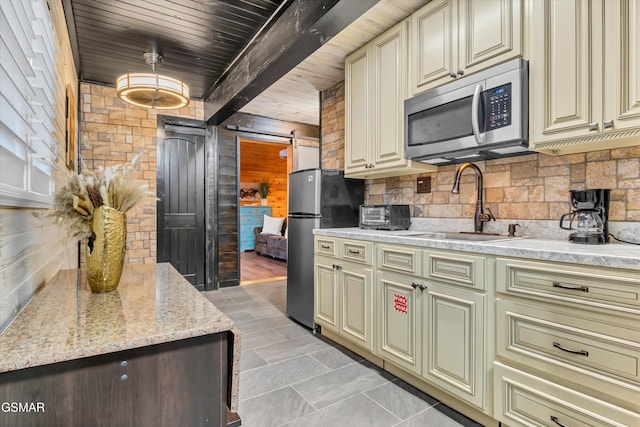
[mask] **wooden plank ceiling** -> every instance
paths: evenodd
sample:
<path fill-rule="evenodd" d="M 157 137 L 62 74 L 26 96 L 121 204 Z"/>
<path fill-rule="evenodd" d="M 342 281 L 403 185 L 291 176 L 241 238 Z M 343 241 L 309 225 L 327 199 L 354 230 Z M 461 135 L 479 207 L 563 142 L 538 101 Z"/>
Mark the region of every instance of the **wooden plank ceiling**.
<path fill-rule="evenodd" d="M 192 99 L 204 99 L 246 47 L 259 41 L 259 37 L 272 25 L 277 25 L 277 20 L 294 0 L 63 0 L 66 14 L 71 9 L 70 33 L 81 80 L 113 85 L 117 77 L 126 72 L 149 72 L 150 68 L 142 57 L 143 53 L 155 50 L 165 58 L 157 72 L 182 80 L 190 86 Z M 345 56 L 408 15 L 429 0 L 382 0 L 345 29 L 331 39 L 277 82 L 265 90 L 239 111 L 282 120 L 319 125 L 319 92 L 343 80 Z"/>
<path fill-rule="evenodd" d="M 282 3 L 286 5 L 287 0 L 124 0 L 65 0 L 65 14 L 70 7 L 72 11 L 79 54 L 79 72 L 81 80 L 113 84 L 118 76 L 127 72 L 150 72 L 150 66 L 144 62 L 143 53 L 155 50 L 165 58 L 158 72 L 184 81 L 190 86 L 191 98 L 202 99 L 206 92 L 220 78 L 227 67 Z"/>

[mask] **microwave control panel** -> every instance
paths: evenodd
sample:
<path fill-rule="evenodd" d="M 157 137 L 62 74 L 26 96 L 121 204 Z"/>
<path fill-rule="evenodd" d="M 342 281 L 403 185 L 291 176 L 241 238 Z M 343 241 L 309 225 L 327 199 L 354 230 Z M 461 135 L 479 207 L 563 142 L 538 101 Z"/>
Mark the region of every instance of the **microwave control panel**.
<path fill-rule="evenodd" d="M 485 131 L 489 131 L 504 127 L 511 125 L 511 110 L 512 98 L 511 83 L 510 83 L 484 91 L 485 109 L 486 112 L 484 125 Z"/>

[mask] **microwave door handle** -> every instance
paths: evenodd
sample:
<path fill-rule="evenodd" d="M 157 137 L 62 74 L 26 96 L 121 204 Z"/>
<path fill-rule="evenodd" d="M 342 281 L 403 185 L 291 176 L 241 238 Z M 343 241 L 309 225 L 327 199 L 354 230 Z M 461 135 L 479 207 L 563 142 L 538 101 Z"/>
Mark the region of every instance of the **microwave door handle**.
<path fill-rule="evenodd" d="M 480 97 L 482 90 L 483 90 L 482 85 L 478 84 L 475 89 L 474 94 L 472 99 L 472 103 L 471 120 L 473 133 L 477 144 L 480 145 L 484 144 L 484 136 L 480 132 L 479 125 L 478 116 Z"/>

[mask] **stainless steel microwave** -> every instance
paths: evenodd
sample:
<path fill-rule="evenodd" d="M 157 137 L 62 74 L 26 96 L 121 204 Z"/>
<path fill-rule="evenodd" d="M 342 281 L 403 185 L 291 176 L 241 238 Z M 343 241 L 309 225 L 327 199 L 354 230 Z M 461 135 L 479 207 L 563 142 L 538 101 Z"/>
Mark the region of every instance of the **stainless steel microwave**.
<path fill-rule="evenodd" d="M 517 59 L 493 67 L 427 91 L 405 101 L 404 106 L 405 152 L 408 159 L 436 165 L 451 164 L 477 160 L 485 160 L 529 153 L 528 146 L 528 61 Z"/>

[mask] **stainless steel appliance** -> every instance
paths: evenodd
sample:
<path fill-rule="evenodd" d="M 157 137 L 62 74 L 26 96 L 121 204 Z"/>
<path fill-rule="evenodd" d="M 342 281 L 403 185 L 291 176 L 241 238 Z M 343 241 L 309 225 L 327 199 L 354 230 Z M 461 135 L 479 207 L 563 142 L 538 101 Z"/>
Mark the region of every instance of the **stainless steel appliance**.
<path fill-rule="evenodd" d="M 286 311 L 290 317 L 311 328 L 314 327 L 314 280 L 313 267 L 314 257 L 313 228 L 331 228 L 358 227 L 359 206 L 364 202 L 364 180 L 344 178 L 342 171 L 332 170 L 309 169 L 294 172 L 289 175 L 288 253 L 287 270 L 287 290 Z"/>
<path fill-rule="evenodd" d="M 405 230 L 410 228 L 410 212 L 409 205 L 387 205 L 364 205 L 360 206 L 359 223 L 360 228 L 367 229 L 394 230 Z"/>
<path fill-rule="evenodd" d="M 574 211 L 563 215 L 560 220 L 560 227 L 569 230 L 576 230 L 569 235 L 569 241 L 574 243 L 587 244 L 604 244 L 609 242 L 608 223 L 608 214 L 611 190 L 607 189 L 588 189 L 586 190 L 575 190 L 571 191 L 571 201 Z M 569 227 L 566 226 L 567 217 L 569 220 Z"/>
<path fill-rule="evenodd" d="M 528 154 L 528 61 L 516 59 L 427 91 L 405 101 L 404 106 L 405 151 L 407 158 L 431 164 L 442 165 Z"/>

